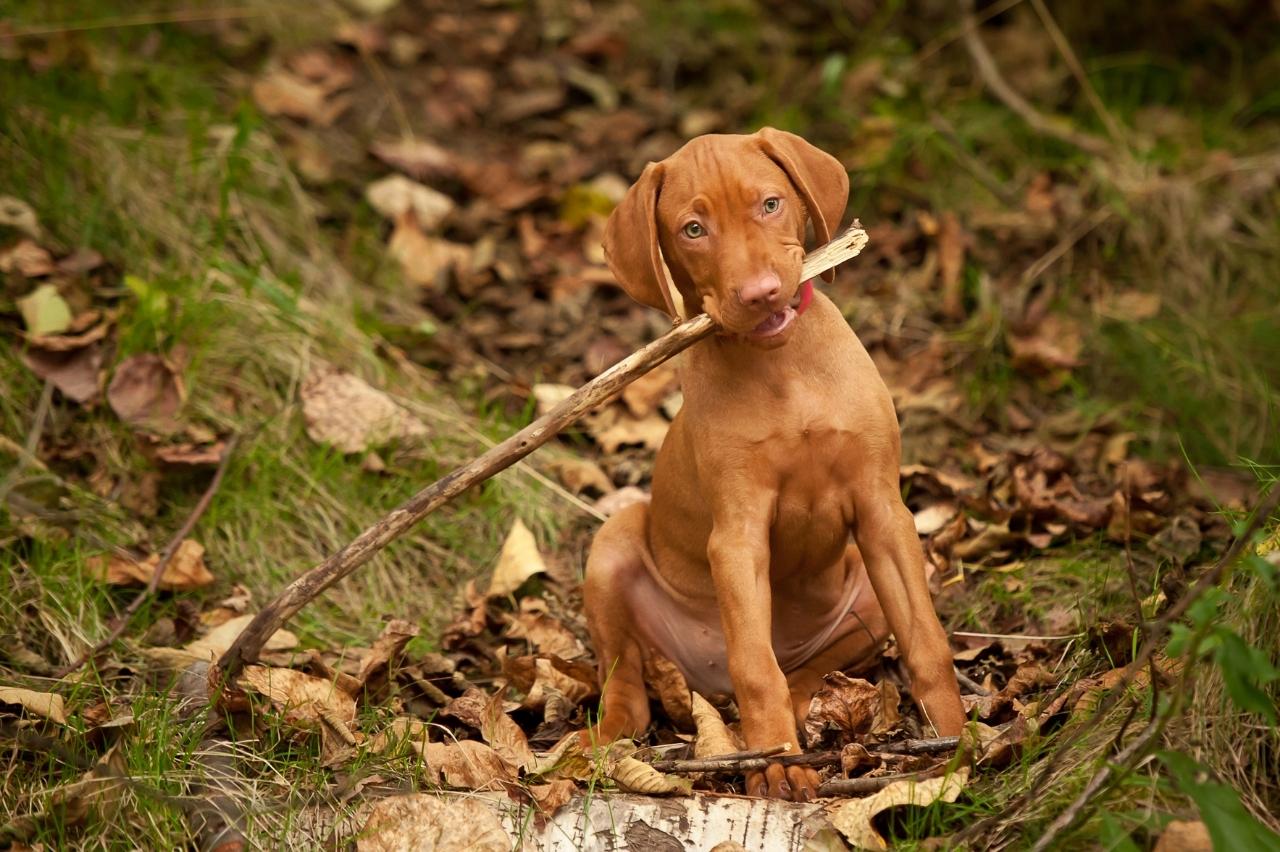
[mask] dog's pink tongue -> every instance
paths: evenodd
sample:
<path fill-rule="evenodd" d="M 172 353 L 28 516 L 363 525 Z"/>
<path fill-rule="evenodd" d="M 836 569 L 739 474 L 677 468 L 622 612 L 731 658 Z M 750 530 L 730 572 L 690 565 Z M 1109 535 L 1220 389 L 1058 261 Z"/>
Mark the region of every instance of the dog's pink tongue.
<path fill-rule="evenodd" d="M 785 321 L 786 315 L 785 311 L 780 311 L 772 314 L 755 327 L 754 333 L 761 334 L 767 333 L 779 327 Z"/>

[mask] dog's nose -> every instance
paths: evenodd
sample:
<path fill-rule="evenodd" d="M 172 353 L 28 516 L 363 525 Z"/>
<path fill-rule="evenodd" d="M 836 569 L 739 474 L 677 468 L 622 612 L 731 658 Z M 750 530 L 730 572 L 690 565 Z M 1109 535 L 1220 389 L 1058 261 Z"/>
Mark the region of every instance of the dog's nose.
<path fill-rule="evenodd" d="M 781 284 L 777 275 L 771 273 L 762 276 L 743 285 L 737 292 L 738 299 L 743 305 L 755 307 L 767 304 L 777 297 L 781 289 Z"/>

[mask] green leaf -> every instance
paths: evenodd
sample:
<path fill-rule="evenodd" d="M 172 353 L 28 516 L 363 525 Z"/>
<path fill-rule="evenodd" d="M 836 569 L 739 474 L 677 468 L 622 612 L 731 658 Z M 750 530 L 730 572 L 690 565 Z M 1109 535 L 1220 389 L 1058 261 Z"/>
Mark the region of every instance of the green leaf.
<path fill-rule="evenodd" d="M 1261 715 L 1274 726 L 1278 721 L 1275 703 L 1262 688 L 1268 684 L 1280 678 L 1280 672 L 1262 650 L 1249 645 L 1237 633 L 1221 627 L 1214 632 L 1220 641 L 1214 657 L 1222 672 L 1225 685 L 1233 701 L 1243 710 Z"/>
<path fill-rule="evenodd" d="M 1181 657 L 1188 649 L 1188 644 L 1193 633 L 1186 625 L 1175 622 L 1169 625 L 1170 637 L 1167 647 L 1167 652 L 1170 657 Z"/>
<path fill-rule="evenodd" d="M 1139 848 L 1132 839 L 1129 831 L 1123 827 L 1113 814 L 1104 810 L 1100 812 L 1101 822 L 1101 828 L 1099 835 L 1102 849 L 1108 852 L 1140 852 Z"/>
<path fill-rule="evenodd" d="M 1198 778 L 1205 770 L 1190 757 L 1178 752 L 1161 752 L 1159 756 L 1168 768 L 1179 790 L 1194 801 L 1209 832 L 1215 850 L 1256 850 L 1260 852 L 1280 852 L 1280 837 L 1255 819 L 1243 806 L 1236 791 L 1229 786 Z"/>
<path fill-rule="evenodd" d="M 56 334 L 66 331 L 73 319 L 69 306 L 59 293 L 55 285 L 46 283 L 40 286 L 28 295 L 16 300 L 29 333 L 33 336 Z"/>

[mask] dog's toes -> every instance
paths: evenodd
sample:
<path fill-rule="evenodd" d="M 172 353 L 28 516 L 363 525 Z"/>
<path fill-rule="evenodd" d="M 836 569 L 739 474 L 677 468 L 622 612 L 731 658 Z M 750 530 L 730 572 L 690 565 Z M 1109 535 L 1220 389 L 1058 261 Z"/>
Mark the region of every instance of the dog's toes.
<path fill-rule="evenodd" d="M 772 798 L 776 798 L 788 800 L 792 798 L 792 790 L 788 780 L 785 768 L 780 763 L 772 763 L 763 771 L 768 781 L 768 790 L 767 795 Z"/>
<path fill-rule="evenodd" d="M 798 766 L 787 767 L 786 773 L 791 793 L 790 799 L 797 802 L 808 802 L 817 798 L 820 779 L 816 770 L 810 767 Z"/>
<path fill-rule="evenodd" d="M 769 789 L 769 784 L 764 771 L 754 771 L 746 773 L 745 787 L 747 795 L 761 797 L 768 795 Z"/>

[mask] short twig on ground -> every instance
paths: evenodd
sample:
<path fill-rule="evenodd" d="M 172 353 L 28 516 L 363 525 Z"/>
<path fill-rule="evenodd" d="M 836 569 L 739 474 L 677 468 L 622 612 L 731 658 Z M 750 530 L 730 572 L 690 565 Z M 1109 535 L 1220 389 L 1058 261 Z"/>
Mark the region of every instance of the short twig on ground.
<path fill-rule="evenodd" d="M 938 777 L 946 772 L 946 764 L 940 765 L 920 772 L 844 779 L 832 779 L 821 784 L 818 789 L 818 796 L 825 797 L 854 796 L 877 792 L 898 781 L 922 781 Z"/>
<path fill-rule="evenodd" d="M 164 573 L 179 547 L 208 508 L 222 481 L 237 443 L 238 436 L 232 436 L 225 445 L 220 462 L 208 486 L 187 517 L 164 548 L 145 588 L 139 592 L 122 613 L 114 619 L 110 632 L 91 649 L 57 674 L 57 678 L 63 678 L 77 670 L 89 660 L 101 653 L 120 637 L 144 602 L 156 593 Z"/>
<path fill-rule="evenodd" d="M 991 692 L 976 681 L 966 675 L 959 668 L 952 666 L 958 682 L 972 694 L 984 697 L 991 695 Z"/>
<path fill-rule="evenodd" d="M 346 577 L 435 509 L 481 482 L 519 461 L 643 374 L 716 331 L 717 326 L 708 315 L 699 315 L 674 327 L 670 332 L 628 357 L 583 386 L 542 417 L 471 462 L 431 484 L 360 534 L 355 540 L 295 580 L 262 609 L 217 663 L 224 681 L 234 677 L 246 663 L 256 660 L 267 639 L 299 610 L 338 581 Z M 806 256 L 802 269 L 802 280 L 809 279 L 859 254 L 869 239 L 857 221 L 846 233 Z"/>

